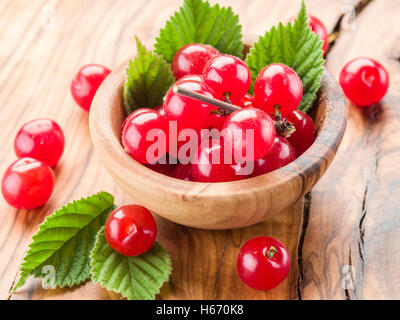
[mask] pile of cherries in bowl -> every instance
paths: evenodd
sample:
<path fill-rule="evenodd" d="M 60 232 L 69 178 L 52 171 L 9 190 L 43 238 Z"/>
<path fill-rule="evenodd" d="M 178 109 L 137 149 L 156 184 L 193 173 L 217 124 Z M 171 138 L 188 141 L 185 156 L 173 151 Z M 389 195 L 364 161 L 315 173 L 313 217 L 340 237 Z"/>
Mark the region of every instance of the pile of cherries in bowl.
<path fill-rule="evenodd" d="M 172 69 L 177 80 L 164 97 L 164 104 L 154 109 L 144 108 L 138 109 L 129 115 L 123 124 L 121 140 L 125 151 L 137 161 L 160 173 L 183 180 L 199 182 L 223 182 L 239 180 L 264 174 L 284 166 L 296 159 L 314 142 L 314 127 L 312 119 L 306 114 L 296 109 L 301 101 L 303 92 L 301 80 L 294 70 L 283 64 L 272 64 L 265 67 L 258 75 L 255 81 L 252 96 L 248 93 L 251 83 L 250 71 L 245 62 L 234 56 L 221 54 L 213 47 L 201 44 L 188 44 L 180 49 L 173 58 Z M 233 108 L 221 106 L 216 101 L 221 101 Z M 200 94 L 204 99 L 195 98 L 196 94 Z"/>

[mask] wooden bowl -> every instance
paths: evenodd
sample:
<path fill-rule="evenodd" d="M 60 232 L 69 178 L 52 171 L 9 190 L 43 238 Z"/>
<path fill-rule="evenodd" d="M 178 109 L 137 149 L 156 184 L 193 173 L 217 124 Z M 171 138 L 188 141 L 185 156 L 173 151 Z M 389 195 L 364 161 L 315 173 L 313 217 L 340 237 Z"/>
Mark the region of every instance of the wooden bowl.
<path fill-rule="evenodd" d="M 100 87 L 91 106 L 90 117 L 90 130 L 94 147 L 105 167 L 120 186 L 138 203 L 146 207 L 153 212 L 167 219 L 182 225 L 206 229 L 232 229 L 251 225 L 260 222 L 290 206 L 311 189 L 326 171 L 334 157 L 345 131 L 347 111 L 347 105 L 341 89 L 333 77 L 325 70 L 322 77 L 322 84 L 315 112 L 314 121 L 317 132 L 316 141 L 303 155 L 285 167 L 264 175 L 239 181 L 222 183 L 199 183 L 180 180 L 163 175 L 151 170 L 137 162 L 126 153 L 120 143 L 121 126 L 125 116 L 122 104 L 122 90 L 127 62 L 110 74 Z"/>

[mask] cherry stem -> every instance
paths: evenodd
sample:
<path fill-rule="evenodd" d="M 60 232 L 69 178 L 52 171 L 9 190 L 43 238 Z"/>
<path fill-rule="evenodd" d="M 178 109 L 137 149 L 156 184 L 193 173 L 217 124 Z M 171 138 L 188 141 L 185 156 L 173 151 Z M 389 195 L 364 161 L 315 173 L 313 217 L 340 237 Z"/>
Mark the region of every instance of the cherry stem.
<path fill-rule="evenodd" d="M 193 91 L 182 88 L 178 86 L 174 86 L 173 88 L 173 92 L 178 94 L 184 96 L 203 102 L 217 107 L 223 110 L 228 114 L 241 109 L 241 108 L 232 104 L 225 102 L 212 98 L 206 96 Z"/>
<path fill-rule="evenodd" d="M 276 113 L 271 113 L 271 114 L 274 119 L 274 123 L 276 131 L 278 135 L 284 138 L 287 138 L 291 136 L 296 130 L 293 123 L 290 122 L 285 119 L 282 118 L 281 114 L 275 104 L 275 107 Z"/>
<path fill-rule="evenodd" d="M 232 104 L 231 100 L 230 99 L 230 94 L 231 93 L 227 92 L 223 94 L 225 95 L 224 96 L 227 103 Z"/>
<path fill-rule="evenodd" d="M 280 112 L 280 107 L 281 109 L 280 105 L 276 104 L 274 106 L 275 111 L 275 115 L 279 117 L 281 115 Z"/>
<path fill-rule="evenodd" d="M 273 246 L 272 245 L 266 253 L 266 256 L 271 259 L 273 258 L 276 253 L 278 253 L 277 249 Z"/>

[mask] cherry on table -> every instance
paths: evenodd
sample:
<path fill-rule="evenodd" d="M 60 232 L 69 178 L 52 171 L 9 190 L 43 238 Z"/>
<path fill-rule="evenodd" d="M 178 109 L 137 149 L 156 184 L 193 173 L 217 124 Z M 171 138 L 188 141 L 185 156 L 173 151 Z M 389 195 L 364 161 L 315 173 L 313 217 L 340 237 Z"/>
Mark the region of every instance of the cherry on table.
<path fill-rule="evenodd" d="M 175 54 L 173 58 L 171 67 L 173 72 L 176 79 L 180 79 L 182 77 L 187 75 L 198 74 L 202 73 L 204 67 L 208 61 L 217 56 L 220 55 L 219 51 L 211 46 L 203 44 L 189 44 L 184 46 Z"/>
<path fill-rule="evenodd" d="M 293 147 L 298 158 L 301 155 L 312 145 L 315 140 L 315 134 L 314 125 L 313 121 L 311 117 L 305 113 L 299 110 L 296 110 L 287 116 L 287 121 L 294 124 L 295 130 L 287 139 Z"/>
<path fill-rule="evenodd" d="M 259 236 L 247 241 L 240 249 L 237 261 L 237 269 L 240 279 L 248 286 L 257 290 L 269 290 L 274 288 L 280 284 L 288 275 L 290 268 L 290 256 L 287 248 L 280 242 L 274 238 L 263 236 Z"/>
<path fill-rule="evenodd" d="M 85 110 L 89 112 L 93 98 L 97 90 L 106 77 L 111 73 L 111 70 L 101 65 L 95 64 L 89 64 L 82 67 L 75 76 L 71 83 L 71 93 L 77 104 Z"/>
<path fill-rule="evenodd" d="M 255 161 L 253 174 L 251 176 L 253 177 L 268 173 L 285 166 L 290 163 L 296 159 L 296 154 L 294 149 L 290 143 L 286 139 L 279 136 L 276 136 L 270 150 L 265 157 L 262 158 Z"/>
<path fill-rule="evenodd" d="M 55 167 L 63 153 L 64 147 L 64 135 L 62 130 L 56 122 L 50 119 L 41 118 L 30 121 L 24 124 L 18 132 L 14 141 L 14 149 L 18 158 L 29 157 L 42 161 L 51 167 Z"/>
<path fill-rule="evenodd" d="M 364 57 L 356 58 L 348 62 L 341 71 L 340 76 L 340 84 L 347 98 L 357 106 L 369 106 L 379 102 L 384 97 L 388 90 L 389 84 L 389 76 L 387 71 L 380 63 L 373 59 Z"/>
<path fill-rule="evenodd" d="M 204 83 L 214 91 L 217 99 L 228 101 L 236 105 L 239 105 L 241 100 L 250 88 L 251 80 L 249 68 L 243 61 L 236 57 L 229 55 L 221 55 L 209 61 L 204 68 L 203 75 Z"/>
<path fill-rule="evenodd" d="M 105 236 L 107 241 L 112 248 L 121 254 L 127 256 L 137 256 L 143 254 L 151 248 L 157 236 L 157 225 L 152 215 L 149 210 L 142 206 L 136 205 L 125 205 L 127 206 L 122 206 L 113 211 L 108 217 L 105 226 Z"/>
<path fill-rule="evenodd" d="M 125 120 L 122 133 L 122 143 L 127 153 L 140 163 L 156 163 L 168 150 L 168 124 L 165 118 L 160 115 L 155 109 L 143 108 L 135 111 Z M 160 148 L 156 148 L 153 150 L 148 149 L 157 142 Z"/>
<path fill-rule="evenodd" d="M 260 73 L 259 73 L 255 81 L 254 88 L 254 103 L 256 107 L 261 109 L 270 114 L 279 111 L 283 118 L 284 117 L 293 112 L 300 104 L 302 97 L 303 90 L 301 80 L 295 71 L 286 65 L 277 63 L 266 66 Z"/>
<path fill-rule="evenodd" d="M 46 164 L 38 160 L 25 157 L 16 161 L 10 165 L 3 175 L 1 188 L 4 199 L 12 206 L 18 209 L 34 209 L 40 207 L 45 204 L 50 197 L 54 188 L 55 182 L 55 178 L 53 170 Z"/>

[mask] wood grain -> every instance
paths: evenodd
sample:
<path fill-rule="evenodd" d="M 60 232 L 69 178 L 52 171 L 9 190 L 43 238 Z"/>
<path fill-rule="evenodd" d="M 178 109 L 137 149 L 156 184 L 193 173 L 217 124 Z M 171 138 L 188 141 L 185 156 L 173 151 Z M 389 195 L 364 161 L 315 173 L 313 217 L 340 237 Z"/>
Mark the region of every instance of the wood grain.
<path fill-rule="evenodd" d="M 138 0 L 134 1 L 116 0 L 56 0 L 52 1 L 38 0 L 30 2 L 28 8 L 25 0 L 1 0 L 0 6 L 0 125 L 3 130 L 0 136 L 0 172 L 4 172 L 5 168 L 15 159 L 12 149 L 13 138 L 20 126 L 30 119 L 46 116 L 56 120 L 64 130 L 66 137 L 66 149 L 60 164 L 56 169 L 57 183 L 52 199 L 41 210 L 29 211 L 16 211 L 0 200 L 0 299 L 7 298 L 19 265 L 33 234 L 44 217 L 66 202 L 103 189 L 115 194 L 117 203 L 124 204 L 131 201 L 104 170 L 98 158 L 93 152 L 89 136 L 87 115 L 76 106 L 69 93 L 69 84 L 76 71 L 85 63 L 96 62 L 114 68 L 135 53 L 133 35 L 137 34 L 147 46 L 151 46 L 158 31 L 181 2 L 173 0 Z M 216 232 L 193 230 L 160 220 L 160 240 L 171 252 L 174 264 L 174 271 L 170 285 L 162 290 L 161 298 L 260 298 L 264 299 L 297 298 L 297 257 L 300 220 L 302 213 L 301 203 L 266 223 L 240 230 Z M 266 292 L 255 292 L 246 288 L 238 281 L 234 269 L 237 249 L 246 239 L 259 234 L 273 235 L 289 246 L 294 264 L 289 279 L 274 291 Z M 288 19 L 297 13 L 300 2 L 291 0 L 222 0 L 213 2 L 232 6 L 240 15 L 244 34 L 262 35 L 265 29 L 279 21 Z M 90 283 L 73 290 L 41 290 L 40 281 L 32 280 L 11 298 L 16 299 L 86 299 L 120 298 Z M 320 17 L 329 30 L 333 29 L 342 13 L 343 5 L 358 2 L 353 0 L 307 0 L 308 11 Z M 303 264 L 304 274 L 325 264 L 326 256 L 317 249 L 321 247 L 318 242 L 307 241 L 305 251 L 311 253 L 316 252 L 315 260 Z M 55 28 L 43 29 L 42 8 L 48 4 L 54 5 L 56 14 Z M 322 285 L 321 292 L 315 291 L 305 295 L 309 298 L 329 297 L 329 289 Z M 320 229 L 327 234 L 338 232 L 335 223 L 325 224 Z M 307 235 L 320 232 L 317 225 Z M 308 284 L 318 278 L 313 276 L 305 279 Z M 323 211 L 311 215 L 321 214 L 323 220 Z"/>
<path fill-rule="evenodd" d="M 161 295 L 161 299 L 190 299 L 194 297 L 200 299 L 297 299 L 297 254 L 298 238 L 301 228 L 303 201 L 301 200 L 292 207 L 273 217 L 266 223 L 261 223 L 251 227 L 227 231 L 210 231 L 195 229 L 191 229 L 162 220 L 161 236 L 170 252 L 174 252 L 173 257 L 174 272 L 168 287 Z M 285 238 L 285 243 L 292 254 L 291 269 L 288 278 L 278 287 L 270 291 L 260 292 L 250 289 L 241 282 L 236 271 L 236 260 L 239 249 L 247 240 L 255 236 L 267 234 L 272 237 Z M 176 238 L 170 238 L 173 233 L 182 241 L 176 241 Z M 190 261 L 182 258 L 182 252 L 184 256 L 190 257 Z"/>
<path fill-rule="evenodd" d="M 360 56 L 367 56 L 380 61 L 389 71 L 391 83 L 388 94 L 380 104 L 363 110 L 350 104 L 347 129 L 340 149 L 331 168 L 313 189 L 310 216 L 303 249 L 304 286 L 303 299 L 400 299 L 400 274 L 398 266 L 400 262 L 398 246 L 400 239 L 398 214 L 400 210 L 399 198 L 400 190 L 399 176 L 400 144 L 400 64 L 399 57 L 400 21 L 398 17 L 400 13 L 400 1 L 380 0 L 369 4 L 357 18 L 357 26 L 355 30 L 342 30 L 335 46 L 328 56 L 327 67 L 336 77 L 347 60 Z M 348 287 L 342 287 L 343 275 L 347 270 L 351 270 Z"/>

